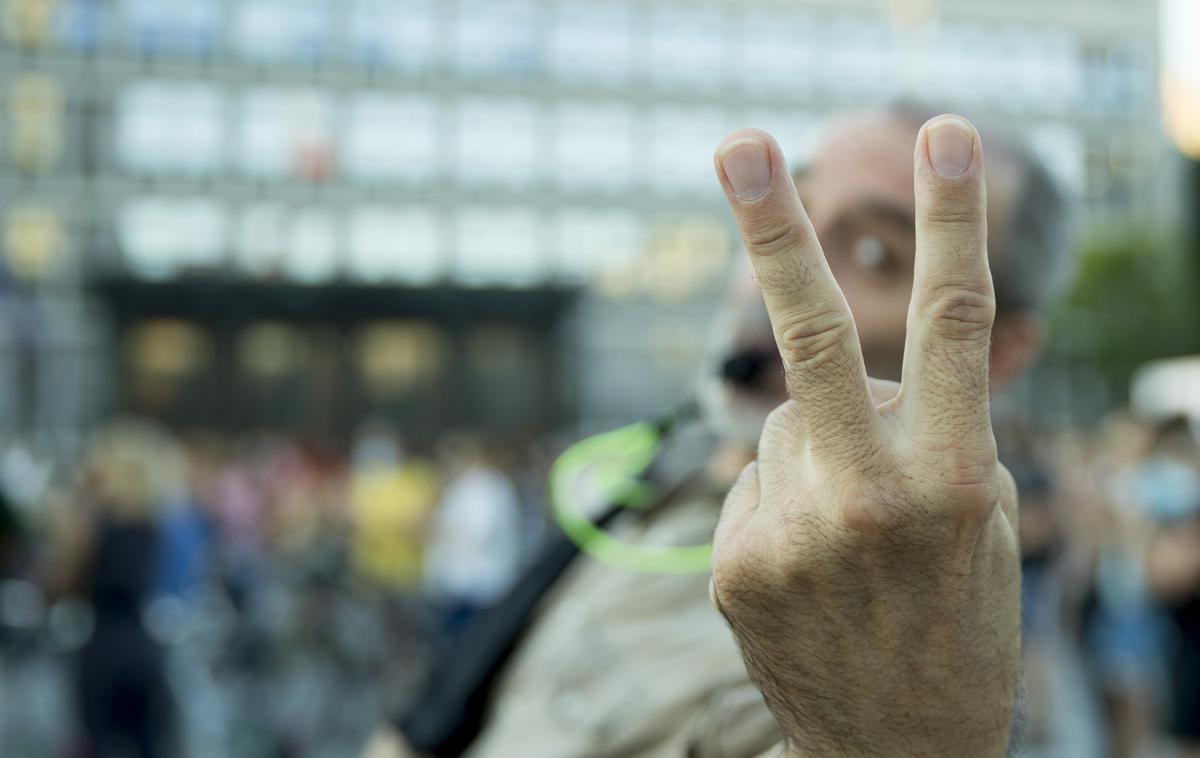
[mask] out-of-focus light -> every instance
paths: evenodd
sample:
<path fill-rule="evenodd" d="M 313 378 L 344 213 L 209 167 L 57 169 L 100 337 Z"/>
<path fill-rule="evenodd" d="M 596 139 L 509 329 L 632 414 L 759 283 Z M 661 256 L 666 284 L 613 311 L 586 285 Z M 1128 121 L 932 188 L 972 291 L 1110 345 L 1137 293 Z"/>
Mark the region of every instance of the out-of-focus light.
<path fill-rule="evenodd" d="M 25 629 L 34 628 L 42 622 L 45 614 L 45 598 L 37 587 L 25 581 L 13 580 L 0 581 L 0 625 Z"/>
<path fill-rule="evenodd" d="M 41 280 L 60 268 L 66 251 L 67 235 L 63 224 L 58 214 L 50 209 L 35 207 L 24 207 L 11 210 L 6 220 L 5 231 L 5 250 L 9 270 L 23 280 Z"/>
<path fill-rule="evenodd" d="M 63 154 L 63 122 L 64 98 L 61 85 L 53 77 L 38 73 L 24 73 L 11 79 L 8 96 L 8 114 L 10 122 L 7 136 L 12 161 L 24 173 L 34 175 L 46 173 L 57 165 Z"/>
<path fill-rule="evenodd" d="M 653 236 L 645 266 L 649 275 L 646 281 L 648 293 L 657 300 L 667 303 L 677 302 L 718 289 L 717 278 L 724 269 L 730 246 L 729 235 L 726 228 L 719 219 L 705 215 L 678 219 L 668 219 L 660 223 Z"/>
<path fill-rule="evenodd" d="M 1200 30 L 1200 4 L 1193 0 L 1162 0 L 1160 8 L 1161 48 L 1162 61 L 1161 80 L 1163 117 L 1166 130 L 1181 151 L 1193 158 L 1200 159 L 1200 49 L 1195 42 Z"/>
<path fill-rule="evenodd" d="M 285 324 L 272 322 L 259 322 L 248 328 L 239 338 L 237 348 L 238 362 L 249 374 L 259 379 L 276 380 L 284 377 L 304 360 L 306 353 L 306 346 L 300 334 Z"/>
<path fill-rule="evenodd" d="M 50 41 L 59 4 L 57 0 L 7 0 L 3 6 L 3 13 L 0 19 L 6 37 L 12 42 L 22 47 L 31 48 L 43 47 Z"/>
<path fill-rule="evenodd" d="M 131 363 L 138 372 L 157 377 L 180 377 L 190 373 L 207 360 L 211 352 L 211 346 L 206 335 L 193 325 L 183 321 L 172 319 L 156 319 L 145 321 L 133 328 L 128 336 L 127 349 Z"/>
<path fill-rule="evenodd" d="M 1166 418 L 1183 414 L 1195 420 L 1200 420 L 1200 355 L 1153 362 L 1141 368 L 1134 377 L 1131 394 L 1132 405 L 1139 413 L 1152 418 Z"/>
<path fill-rule="evenodd" d="M 435 375 L 441 363 L 444 345 L 441 335 L 432 327 L 418 322 L 394 321 L 381 321 L 364 328 L 360 336 L 358 348 L 359 368 L 368 390 L 374 397 L 385 397 L 401 394 L 417 382 Z"/>
<path fill-rule="evenodd" d="M 50 649 L 55 652 L 64 653 L 77 650 L 85 644 L 91 636 L 95 627 L 94 614 L 91 604 L 77 597 L 71 597 L 58 602 L 52 607 L 46 617 L 47 631 L 46 640 Z"/>

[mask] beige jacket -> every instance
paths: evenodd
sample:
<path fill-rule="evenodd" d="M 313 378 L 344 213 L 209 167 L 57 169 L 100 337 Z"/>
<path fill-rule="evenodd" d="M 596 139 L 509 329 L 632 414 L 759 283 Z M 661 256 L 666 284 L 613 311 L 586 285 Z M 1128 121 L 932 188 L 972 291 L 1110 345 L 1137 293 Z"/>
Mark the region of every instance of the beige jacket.
<path fill-rule="evenodd" d="M 749 678 L 730 630 L 709 602 L 709 574 L 665 575 L 627 573 L 581 555 L 544 600 L 532 628 L 499 679 L 488 724 L 468 754 L 469 758 L 560 758 L 614 756 L 701 758 L 751 758 L 773 749 L 781 738 L 776 724 Z M 723 494 L 708 492 L 646 515 L 631 512 L 620 515 L 611 530 L 629 543 L 688 545 L 710 542 Z"/>

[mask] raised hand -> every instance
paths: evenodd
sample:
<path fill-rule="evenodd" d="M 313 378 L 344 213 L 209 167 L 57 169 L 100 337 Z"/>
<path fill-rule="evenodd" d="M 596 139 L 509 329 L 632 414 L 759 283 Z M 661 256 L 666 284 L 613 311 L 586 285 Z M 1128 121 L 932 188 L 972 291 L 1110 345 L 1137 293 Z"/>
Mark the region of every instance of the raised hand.
<path fill-rule="evenodd" d="M 735 131 L 717 149 L 716 168 L 742 234 L 769 312 L 792 399 L 771 414 L 761 436 L 756 462 L 747 467 L 726 500 L 714 542 L 712 595 L 739 641 L 747 666 L 786 735 L 791 754 L 807 756 L 997 756 L 1005 753 L 1013 716 L 1019 657 L 1019 567 L 1015 486 L 999 462 L 989 414 L 989 352 L 995 302 L 987 258 L 983 148 L 976 130 L 961 118 L 943 115 L 922 127 L 915 149 L 917 255 L 901 385 L 867 378 L 852 315 L 829 269 L 776 141 L 760 130 Z"/>

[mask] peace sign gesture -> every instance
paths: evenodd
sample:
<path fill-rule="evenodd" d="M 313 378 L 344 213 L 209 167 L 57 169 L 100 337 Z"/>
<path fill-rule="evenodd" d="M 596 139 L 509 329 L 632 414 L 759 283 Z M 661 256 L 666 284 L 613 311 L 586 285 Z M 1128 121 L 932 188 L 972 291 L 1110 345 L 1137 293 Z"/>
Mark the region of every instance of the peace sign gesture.
<path fill-rule="evenodd" d="M 915 155 L 917 253 L 901 384 L 868 379 L 851 312 L 828 266 L 775 140 L 761 131 L 743 130 L 730 135 L 717 150 L 716 168 L 745 241 L 771 320 L 792 400 L 773 411 L 762 433 L 758 453 L 727 498 L 714 543 L 713 598 L 735 632 L 750 670 L 797 755 L 1002 756 L 1012 720 L 1019 653 L 1019 583 L 1015 486 L 997 459 L 989 412 L 989 353 L 995 302 L 988 265 L 983 146 L 975 129 L 961 117 L 943 116 L 928 122 L 918 134 Z"/>

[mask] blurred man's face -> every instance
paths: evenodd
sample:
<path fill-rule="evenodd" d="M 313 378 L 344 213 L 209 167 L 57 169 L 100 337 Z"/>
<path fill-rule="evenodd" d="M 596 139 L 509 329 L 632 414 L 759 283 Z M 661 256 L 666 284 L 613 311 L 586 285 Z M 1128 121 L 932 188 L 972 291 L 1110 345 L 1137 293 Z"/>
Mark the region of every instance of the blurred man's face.
<path fill-rule="evenodd" d="M 907 313 L 912 288 L 915 252 L 914 212 L 915 208 L 913 156 L 917 129 L 885 114 L 859 115 L 839 124 L 815 152 L 810 163 L 797 173 L 797 187 L 832 271 L 844 294 L 855 319 L 868 374 L 877 378 L 900 380 Z M 733 345 L 726 353 L 756 348 L 765 350 L 772 362 L 749 388 L 726 384 L 725 411 L 743 417 L 739 425 L 749 433 L 753 416 L 762 417 L 786 398 L 786 390 L 765 307 L 747 266 L 738 278 L 733 317 Z M 1012 169 L 995 160 L 989 164 L 989 218 L 1006 218 Z"/>
<path fill-rule="evenodd" d="M 846 297 L 856 323 L 868 373 L 873 377 L 899 380 L 904 345 L 906 317 L 912 288 L 915 252 L 913 155 L 916 132 L 895 120 L 878 116 L 853 119 L 843 125 L 815 152 L 812 162 L 798 173 L 797 188 L 813 224 L 832 271 Z"/>

